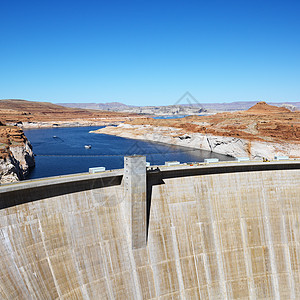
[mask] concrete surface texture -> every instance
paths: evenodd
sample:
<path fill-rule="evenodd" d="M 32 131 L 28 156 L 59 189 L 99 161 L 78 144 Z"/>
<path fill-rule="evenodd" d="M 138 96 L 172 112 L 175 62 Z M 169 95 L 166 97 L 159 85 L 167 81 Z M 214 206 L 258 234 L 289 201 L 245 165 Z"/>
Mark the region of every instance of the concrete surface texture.
<path fill-rule="evenodd" d="M 0 211 L 0 299 L 300 299 L 300 169 L 239 172 L 166 178 L 148 181 L 148 217 L 147 246 L 138 248 L 132 246 L 130 215 L 124 194 L 124 183 L 110 183 L 109 179 L 104 185 L 93 185 L 88 189 L 54 196 L 5 208 Z M 21 197 L 22 190 L 17 190 L 13 197 Z"/>
<path fill-rule="evenodd" d="M 124 191 L 125 201 L 128 205 L 127 213 L 130 220 L 130 234 L 132 238 L 132 248 L 137 249 L 146 246 L 147 242 L 147 230 L 146 226 L 147 222 L 147 210 L 146 179 L 146 156 L 128 156 L 124 158 Z"/>

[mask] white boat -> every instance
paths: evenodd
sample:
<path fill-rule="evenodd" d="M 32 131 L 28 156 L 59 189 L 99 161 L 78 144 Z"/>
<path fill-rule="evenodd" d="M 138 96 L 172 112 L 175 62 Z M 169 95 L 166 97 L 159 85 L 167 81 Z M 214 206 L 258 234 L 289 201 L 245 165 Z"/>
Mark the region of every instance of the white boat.
<path fill-rule="evenodd" d="M 84 145 L 85 149 L 91 149 L 91 145 L 85 145 L 85 147 Z"/>

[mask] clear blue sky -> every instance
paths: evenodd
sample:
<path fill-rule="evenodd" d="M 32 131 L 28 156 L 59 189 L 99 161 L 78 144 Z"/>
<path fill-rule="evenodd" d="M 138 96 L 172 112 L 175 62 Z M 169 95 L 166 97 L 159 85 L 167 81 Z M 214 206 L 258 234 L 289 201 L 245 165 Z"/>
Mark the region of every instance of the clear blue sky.
<path fill-rule="evenodd" d="M 224 102 L 252 100 L 278 101 L 300 101 L 300 1 L 254 1 L 250 0 L 226 1 L 162 1 L 145 1 L 141 0 L 117 1 L 55 1 L 18 1 L 0 1 L 0 99 L 13 98 L 54 102 L 106 102 L 117 101 L 135 105 L 164 105 L 173 104 L 184 92 L 189 91 L 201 102 Z"/>

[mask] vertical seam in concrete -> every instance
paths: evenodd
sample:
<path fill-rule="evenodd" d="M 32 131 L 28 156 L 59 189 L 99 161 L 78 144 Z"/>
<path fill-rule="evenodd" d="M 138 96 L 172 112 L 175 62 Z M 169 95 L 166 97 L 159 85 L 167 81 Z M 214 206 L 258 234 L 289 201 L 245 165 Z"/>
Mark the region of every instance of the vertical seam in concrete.
<path fill-rule="evenodd" d="M 254 282 L 253 279 L 253 272 L 252 267 L 251 254 L 248 252 L 250 251 L 248 247 L 247 248 L 248 243 L 247 234 L 247 228 L 245 220 L 242 216 L 240 219 L 240 224 L 242 236 L 243 248 L 245 260 L 246 270 L 248 280 L 249 292 L 250 296 L 249 294 L 250 299 L 256 299 Z"/>
<path fill-rule="evenodd" d="M 12 246 L 12 244 L 9 238 L 7 230 L 11 231 L 11 227 L 10 226 L 5 230 L 1 230 L 2 233 L 5 240 L 5 245 L 8 249 L 9 247 L 9 254 L 13 261 L 13 264 L 18 275 L 20 279 L 20 280 L 25 287 L 26 285 L 23 279 L 19 268 L 16 262 L 15 252 Z M 27 289 L 26 292 L 24 290 L 24 294 L 25 293 L 29 292 Z M 11 274 L 12 278 L 13 277 L 15 276 Z"/>
<path fill-rule="evenodd" d="M 240 195 L 238 199 L 239 207 L 239 211 L 240 227 L 242 238 L 244 257 L 245 264 L 247 276 L 247 280 L 249 292 L 249 298 L 254 300 L 255 298 L 256 300 L 255 286 L 254 282 L 253 277 L 252 263 L 251 254 L 248 243 L 247 226 L 244 215 L 243 215 L 241 207 L 242 203 Z M 237 186 L 243 186 L 240 181 L 240 177 L 239 176 L 235 176 Z M 245 193 L 248 192 L 246 188 Z"/>
<path fill-rule="evenodd" d="M 113 295 L 113 290 L 112 290 L 110 274 L 109 275 L 107 264 L 108 264 L 107 260 L 107 256 L 109 255 L 109 251 L 107 251 L 107 244 L 104 244 L 104 248 L 105 246 L 104 250 L 103 247 L 100 243 L 100 245 L 103 253 L 104 251 L 105 255 L 103 255 L 103 260 L 105 261 L 104 266 L 104 271 L 106 278 L 108 289 L 108 291 L 110 299 L 115 299 Z"/>
<path fill-rule="evenodd" d="M 84 281 L 78 265 L 78 261 L 77 261 L 72 241 L 71 239 L 70 241 L 68 237 L 68 244 L 69 242 L 71 246 L 72 244 L 72 249 L 70 252 L 71 258 L 72 256 L 72 261 L 74 262 L 74 266 L 76 270 L 76 274 L 80 285 L 80 289 L 84 297 L 84 299 L 90 299 L 86 288 L 86 284 L 84 284 Z M 61 217 L 65 218 L 65 215 L 66 215 L 66 218 L 68 218 L 74 214 L 72 213 L 68 213 L 66 214 Z M 87 201 L 87 192 L 83 192 L 84 197 L 85 199 L 83 200 Z M 68 201 L 70 201 L 69 197 L 67 197 Z M 70 224 L 70 222 L 67 222 L 67 224 Z M 64 221 L 65 223 L 65 220 Z"/>
<path fill-rule="evenodd" d="M 36 297 L 34 292 L 32 288 L 32 283 L 30 283 L 30 281 L 28 277 L 27 273 L 24 269 L 24 267 L 21 267 L 20 270 L 22 273 L 24 279 L 27 285 L 28 289 L 30 292 L 30 297 L 32 297 L 32 299 L 37 299 L 37 297 Z"/>
<path fill-rule="evenodd" d="M 295 290 L 295 284 L 293 276 L 293 272 L 292 270 L 290 250 L 289 249 L 287 237 L 286 222 L 286 218 L 284 214 L 283 203 L 282 197 L 279 197 L 277 198 L 280 203 L 281 209 L 281 217 L 283 233 L 283 239 L 285 256 L 285 260 L 287 268 L 289 275 L 290 289 L 291 295 L 291 299 L 296 299 Z M 281 169 L 280 173 L 280 179 L 281 183 L 283 181 L 281 177 L 282 173 L 283 173 Z M 276 195 L 279 195 L 278 190 L 276 187 Z"/>
<path fill-rule="evenodd" d="M 212 199 L 210 191 L 210 189 L 208 189 L 209 198 L 208 205 L 211 223 L 213 228 L 213 238 L 215 245 L 217 258 L 217 262 L 219 274 L 220 282 L 220 287 L 222 294 L 224 297 L 224 299 L 228 299 L 228 295 L 227 293 L 225 277 L 223 263 L 222 255 L 219 238 L 218 237 L 218 232 L 216 224 L 216 221 L 214 217 L 211 201 Z M 213 188 L 213 184 L 210 184 L 211 188 Z"/>
<path fill-rule="evenodd" d="M 9 299 L 9 295 L 7 295 L 7 294 L 3 287 L 0 285 L 0 297 L 2 295 L 3 297 L 3 294 L 6 298 L 4 299 Z"/>
<path fill-rule="evenodd" d="M 101 233 L 101 230 L 99 230 L 99 234 L 101 238 L 100 242 L 101 254 L 103 258 L 104 262 L 104 271 L 106 279 L 108 290 L 109 295 L 110 299 L 114 299 L 111 283 L 111 280 L 107 265 L 108 265 L 107 257 L 109 253 L 106 248 L 107 248 L 107 245 L 103 239 L 103 237 Z M 95 217 L 95 219 L 97 223 L 97 227 L 100 228 L 101 228 L 100 223 L 98 217 Z M 94 199 L 94 197 L 91 198 Z M 109 256 L 110 258 L 110 255 Z"/>
<path fill-rule="evenodd" d="M 285 223 L 285 217 L 282 213 L 281 220 L 282 218 L 282 223 L 284 244 L 285 262 L 288 270 L 289 276 L 290 285 L 291 299 L 296 299 L 295 292 L 295 286 L 292 269 L 291 266 L 291 262 L 290 253 L 288 245 L 286 228 Z"/>
<path fill-rule="evenodd" d="M 136 293 L 137 299 L 143 299 L 140 285 L 139 279 L 138 281 L 138 276 L 137 272 L 136 265 L 133 255 L 133 250 L 129 250 L 129 255 L 131 263 L 132 269 L 133 278 L 136 289 L 137 295 Z"/>
<path fill-rule="evenodd" d="M 160 293 L 158 278 L 156 267 L 156 265 L 152 263 L 153 259 L 152 254 L 154 251 L 152 251 L 149 249 L 150 264 L 153 274 L 154 284 L 155 290 L 155 294 L 157 298 Z"/>
<path fill-rule="evenodd" d="M 41 235 L 43 246 L 45 250 L 46 255 L 48 263 L 53 279 L 57 292 L 59 296 L 59 298 L 62 298 L 62 294 L 57 281 L 55 276 L 54 272 L 48 252 L 46 247 L 44 235 L 41 224 L 40 219 L 38 219 L 39 227 L 39 228 Z"/>
<path fill-rule="evenodd" d="M 263 184 L 261 184 L 261 189 L 262 193 L 264 216 L 265 222 L 265 227 L 267 238 L 267 244 L 270 252 L 269 257 L 270 257 L 271 269 L 271 280 L 273 288 L 274 294 L 275 299 L 280 299 L 279 288 L 278 277 L 275 257 L 274 247 L 272 238 L 272 234 L 271 230 L 269 213 L 265 197 L 265 192 Z"/>
<path fill-rule="evenodd" d="M 136 299 L 142 299 L 142 293 L 139 280 L 138 277 L 135 260 L 134 259 L 132 245 L 132 237 L 131 239 L 132 232 L 128 232 L 131 230 L 128 230 L 128 226 L 125 226 L 126 234 L 127 238 L 128 252 L 131 264 L 132 273 L 135 287 L 136 295 L 135 293 Z M 121 208 L 122 209 L 120 209 L 123 221 L 124 224 L 128 224 L 128 222 L 126 222 L 125 210 Z"/>
<path fill-rule="evenodd" d="M 181 299 L 185 299 L 184 286 L 183 280 L 181 267 L 180 264 L 180 260 L 179 256 L 178 247 L 175 230 L 175 226 L 171 226 L 172 240 L 174 251 L 175 259 L 175 263 L 178 276 L 178 280 L 180 292 L 180 295 Z"/>
<path fill-rule="evenodd" d="M 225 276 L 223 264 L 222 254 L 220 246 L 218 237 L 218 233 L 215 219 L 212 224 L 213 228 L 213 232 L 216 250 L 217 259 L 217 263 L 219 272 L 220 282 L 221 290 L 224 297 L 226 294 L 226 299 L 228 299 Z"/>
<path fill-rule="evenodd" d="M 192 248 L 193 254 L 194 263 L 196 272 L 197 281 L 198 285 L 199 293 L 201 296 L 201 292 L 200 287 L 201 287 L 199 279 L 198 272 L 197 264 L 195 255 L 194 246 L 193 239 L 191 235 Z"/>
<path fill-rule="evenodd" d="M 201 254 L 202 258 L 203 256 L 203 261 L 205 273 L 207 281 L 207 288 L 209 299 L 214 299 L 211 292 L 211 283 L 212 285 L 211 278 L 211 274 L 208 261 L 207 260 L 207 252 L 204 241 L 204 237 L 202 227 L 202 223 L 198 223 L 200 230 L 201 238 L 201 242 L 203 249 L 204 253 Z"/>

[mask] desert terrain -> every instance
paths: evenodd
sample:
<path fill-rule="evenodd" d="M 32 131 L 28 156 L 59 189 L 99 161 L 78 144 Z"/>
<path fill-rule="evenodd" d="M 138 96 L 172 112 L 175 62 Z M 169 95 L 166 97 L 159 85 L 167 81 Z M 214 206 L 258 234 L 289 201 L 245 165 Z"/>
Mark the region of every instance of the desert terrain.
<path fill-rule="evenodd" d="M 34 164 L 34 157 L 30 143 L 25 136 L 21 128 L 33 128 L 59 126 L 87 126 L 96 125 L 107 126 L 94 132 L 101 133 L 136 139 L 141 139 L 201 149 L 236 157 L 248 157 L 252 159 L 266 158 L 271 159 L 276 155 L 286 155 L 292 158 L 300 157 L 300 111 L 291 111 L 287 108 L 268 105 L 261 101 L 246 111 L 217 113 L 209 116 L 191 116 L 175 119 L 155 119 L 135 114 L 64 107 L 44 102 L 33 102 L 22 100 L 0 100 L 0 181 L 7 182 L 23 179 Z"/>
<path fill-rule="evenodd" d="M 129 121 L 127 124 L 138 125 L 146 125 L 172 127 L 182 129 L 180 133 L 199 133 L 242 138 L 250 140 L 260 140 L 278 142 L 284 141 L 295 142 L 300 142 L 300 111 L 291 112 L 288 108 L 278 107 L 269 105 L 264 102 L 260 102 L 255 105 L 246 111 L 227 113 L 220 113 L 209 116 L 189 116 L 184 118 L 174 119 L 160 119 L 146 118 Z"/>
<path fill-rule="evenodd" d="M 22 100 L 10 99 L 8 100 L 0 100 L 0 120 L 4 124 L 14 125 L 17 124 L 23 127 L 41 127 L 57 125 L 60 126 L 75 126 L 104 125 L 113 123 L 118 124 L 132 117 L 138 117 L 138 115 L 132 113 L 130 114 L 126 113 L 112 112 L 97 110 L 86 109 L 70 108 L 46 102 L 37 102 Z"/>
<path fill-rule="evenodd" d="M 201 113 L 201 115 L 209 115 L 213 113 L 231 111 L 239 111 L 246 110 L 255 105 L 258 101 L 235 101 L 237 102 L 210 103 L 200 102 L 193 97 L 190 93 L 186 93 L 182 99 L 182 100 L 172 105 L 156 106 L 140 106 L 128 105 L 119 102 L 97 103 L 58 103 L 62 106 L 85 109 L 93 109 L 111 111 L 119 112 L 136 113 L 159 116 L 182 115 L 197 115 Z M 268 102 L 269 105 L 280 107 L 285 107 L 292 111 L 300 110 L 300 102 Z"/>
<path fill-rule="evenodd" d="M 23 132 L 19 127 L 13 126 L 6 126 L 2 125 L 0 125 L 0 159 L 6 158 L 9 154 L 9 148 L 12 147 L 20 146 L 27 142 L 27 139 Z"/>
<path fill-rule="evenodd" d="M 97 125 L 102 126 L 110 124 L 119 124 L 123 122 L 139 116 L 135 114 L 89 110 L 85 109 L 68 108 L 45 102 L 34 102 L 23 100 L 0 100 L 0 183 L 6 183 L 24 179 L 29 172 L 30 168 L 34 167 L 35 163 L 34 157 L 31 145 L 24 134 L 22 128 L 35 128 L 59 126 L 59 127 L 86 126 Z"/>
<path fill-rule="evenodd" d="M 150 140 L 207 150 L 236 157 L 239 156 L 247 156 L 253 159 L 258 158 L 264 158 L 272 159 L 276 155 L 287 155 L 291 157 L 300 157 L 300 111 L 293 112 L 286 108 L 273 106 L 269 105 L 264 102 L 260 102 L 255 105 L 246 111 L 220 113 L 209 116 L 190 116 L 178 119 L 164 119 L 142 118 L 129 121 L 116 127 L 107 127 L 99 130 L 96 132 L 121 136 L 123 137 Z"/>

